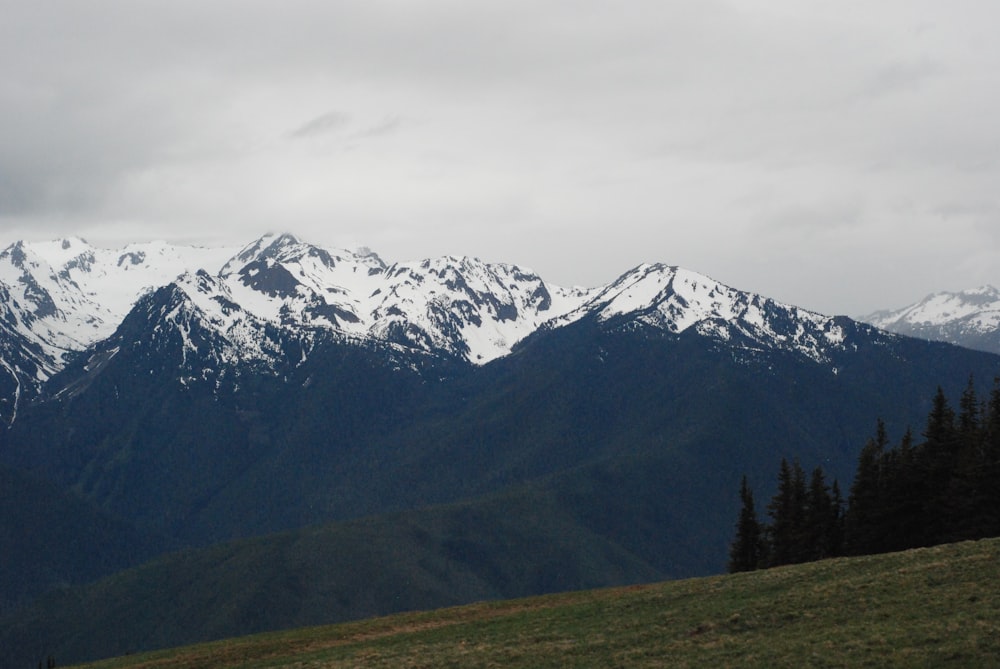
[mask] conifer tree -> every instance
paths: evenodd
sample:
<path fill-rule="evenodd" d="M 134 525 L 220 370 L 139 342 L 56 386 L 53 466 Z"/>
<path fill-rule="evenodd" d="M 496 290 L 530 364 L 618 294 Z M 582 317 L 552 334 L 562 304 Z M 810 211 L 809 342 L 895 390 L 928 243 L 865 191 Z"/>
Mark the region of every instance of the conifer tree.
<path fill-rule="evenodd" d="M 955 416 L 940 385 L 934 397 L 924 434 L 925 440 L 918 452 L 917 466 L 927 494 L 923 510 L 924 532 L 919 545 L 932 545 L 941 541 L 950 535 L 952 523 L 956 520 L 952 511 L 955 505 L 950 484 L 959 457 L 960 445 L 959 432 L 955 424 Z"/>
<path fill-rule="evenodd" d="M 762 529 L 756 514 L 753 493 L 744 474 L 742 478 L 740 491 L 741 507 L 736 529 L 736 535 L 730 547 L 729 564 L 729 572 L 733 573 L 738 572 L 755 570 L 761 566 L 763 554 L 763 540 Z"/>
<path fill-rule="evenodd" d="M 975 388 L 974 379 L 971 375 L 960 399 L 960 411 L 958 419 L 958 438 L 963 442 L 970 442 L 978 439 L 980 427 L 980 417 L 981 411 Z"/>
<path fill-rule="evenodd" d="M 836 481 L 828 488 L 822 468 L 814 469 L 807 488 L 800 463 L 780 460 L 777 491 L 766 508 L 771 522 L 762 526 L 756 519 L 751 494 L 744 478 L 740 493 L 744 506 L 730 553 L 730 569 L 778 566 L 843 554 L 859 555 L 899 550 L 949 541 L 1000 536 L 1000 378 L 996 378 L 988 401 L 980 403 L 971 377 L 955 414 L 940 386 L 935 394 L 923 434 L 925 440 L 917 445 L 909 428 L 896 448 L 890 448 L 885 423 L 879 418 L 874 436 L 861 449 L 846 508 Z M 758 539 L 748 545 L 746 537 Z M 755 553 L 746 546 L 760 547 Z"/>
<path fill-rule="evenodd" d="M 924 511 L 927 495 L 922 476 L 916 461 L 917 453 L 913 445 L 912 431 L 908 428 L 899 445 L 885 456 L 885 465 L 882 472 L 885 482 L 882 487 L 884 491 L 881 502 L 883 506 L 882 521 L 883 542 L 880 549 L 889 551 L 902 550 L 919 546 L 924 544 Z"/>
<path fill-rule="evenodd" d="M 989 398 L 981 412 L 981 422 L 974 440 L 969 443 L 963 442 L 961 456 L 953 481 L 951 496 L 960 506 L 956 514 L 956 525 L 960 528 L 955 539 L 976 539 L 1000 535 L 1000 379 L 994 379 L 994 385 Z"/>
<path fill-rule="evenodd" d="M 927 444 L 935 448 L 948 446 L 953 444 L 955 433 L 955 417 L 942 388 L 939 385 L 932 401 L 932 408 L 927 420 L 924 436 Z"/>
<path fill-rule="evenodd" d="M 975 508 L 974 512 L 978 529 L 976 538 L 1000 536 L 1000 378 L 995 378 L 987 408 L 982 437 L 982 452 L 977 481 Z"/>
<path fill-rule="evenodd" d="M 844 554 L 844 523 L 845 505 L 838 482 L 835 478 L 831 486 L 831 502 L 833 517 L 830 540 L 831 556 L 839 556 Z"/>
<path fill-rule="evenodd" d="M 806 533 L 806 510 L 808 503 L 808 499 L 805 472 L 796 459 L 792 466 L 793 479 L 792 496 L 792 557 L 793 563 L 803 562 L 809 559 L 808 537 Z"/>
<path fill-rule="evenodd" d="M 961 398 L 956 437 L 956 451 L 947 487 L 942 496 L 940 513 L 945 517 L 938 541 L 956 541 L 979 537 L 979 522 L 978 518 L 980 475 L 985 464 L 984 459 L 985 434 L 981 418 L 985 411 L 981 408 L 976 395 L 973 379 L 971 376 Z"/>
<path fill-rule="evenodd" d="M 884 482 L 881 477 L 887 437 L 884 423 L 880 418 L 877 423 L 876 436 L 868 441 L 861 451 L 854 479 L 850 489 L 847 511 L 845 519 L 845 550 L 849 555 L 862 555 L 880 551 L 880 541 L 883 528 L 883 494 Z"/>
<path fill-rule="evenodd" d="M 801 562 L 806 559 L 804 547 L 805 541 L 803 536 L 806 493 L 803 469 L 796 460 L 791 466 L 786 459 L 782 457 L 778 477 L 778 489 L 767 508 L 771 522 L 767 527 L 768 567 Z"/>
<path fill-rule="evenodd" d="M 806 561 L 820 560 L 835 555 L 836 529 L 839 514 L 834 508 L 834 503 L 822 469 L 818 467 L 812 471 L 805 505 L 803 534 L 804 544 L 801 548 Z"/>

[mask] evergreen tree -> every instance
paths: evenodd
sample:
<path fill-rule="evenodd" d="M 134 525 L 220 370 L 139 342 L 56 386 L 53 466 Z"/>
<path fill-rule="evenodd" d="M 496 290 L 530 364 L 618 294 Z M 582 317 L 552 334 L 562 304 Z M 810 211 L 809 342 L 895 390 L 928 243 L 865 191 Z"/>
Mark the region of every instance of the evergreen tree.
<path fill-rule="evenodd" d="M 955 435 L 955 416 L 942 389 L 939 385 L 932 401 L 932 408 L 927 420 L 924 436 L 927 444 L 935 448 L 943 448 L 953 443 Z"/>
<path fill-rule="evenodd" d="M 960 410 L 957 428 L 958 432 L 957 437 L 964 443 L 978 440 L 980 429 L 980 422 L 981 410 L 975 389 L 974 380 L 971 375 L 960 399 Z"/>
<path fill-rule="evenodd" d="M 803 535 L 805 541 L 802 547 L 803 555 L 806 561 L 820 560 L 835 555 L 836 536 L 837 532 L 836 526 L 839 521 L 839 513 L 834 507 L 834 503 L 822 469 L 818 467 L 812 471 L 805 505 Z"/>
<path fill-rule="evenodd" d="M 761 566 L 763 554 L 763 537 L 762 528 L 758 520 L 755 508 L 753 494 L 745 475 L 742 478 L 740 492 L 741 508 L 736 528 L 736 535 L 730 547 L 729 562 L 729 573 L 755 570 Z"/>
<path fill-rule="evenodd" d="M 941 512 L 945 519 L 938 541 L 957 541 L 977 537 L 979 532 L 977 514 L 980 473 L 985 463 L 983 458 L 985 437 L 981 418 L 985 412 L 978 402 L 972 377 L 970 377 L 968 384 L 961 397 L 956 437 L 956 452 L 946 490 L 941 500 Z"/>
<path fill-rule="evenodd" d="M 897 551 L 924 545 L 924 510 L 927 495 L 922 476 L 916 462 L 917 453 L 913 445 L 912 431 L 908 429 L 904 435 L 898 447 L 886 455 L 882 475 L 885 480 L 882 488 L 884 492 L 882 502 L 884 508 L 882 525 L 883 539 L 881 549 L 887 551 Z"/>
<path fill-rule="evenodd" d="M 963 446 L 954 495 L 961 495 L 966 504 L 961 510 L 962 538 L 975 539 L 1000 535 L 1000 379 L 994 379 L 993 389 L 982 413 L 982 418 L 977 438 L 971 447 Z"/>
<path fill-rule="evenodd" d="M 833 525 L 831 529 L 830 542 L 831 556 L 839 556 L 844 554 L 844 534 L 845 530 L 844 523 L 845 505 L 838 482 L 835 478 L 831 486 L 831 509 L 833 516 Z"/>
<path fill-rule="evenodd" d="M 994 379 L 993 387 L 988 401 L 986 404 L 985 416 L 983 422 L 983 435 L 985 443 L 1000 442 L 1000 377 Z"/>
<path fill-rule="evenodd" d="M 924 488 L 927 493 L 923 510 L 924 532 L 919 545 L 929 545 L 939 543 L 950 536 L 955 517 L 953 510 L 956 505 L 950 485 L 959 458 L 960 442 L 959 432 L 955 424 L 955 416 L 942 389 L 938 387 L 934 398 L 924 434 L 925 440 L 917 455 L 917 475 L 922 478 Z"/>
<path fill-rule="evenodd" d="M 861 451 L 854 479 L 849 493 L 848 508 L 845 519 L 845 549 L 848 554 L 859 555 L 880 552 L 883 528 L 884 482 L 882 478 L 882 467 L 884 463 L 885 448 L 888 442 L 884 423 L 880 418 L 877 423 L 876 436 L 868 441 Z"/>
<path fill-rule="evenodd" d="M 974 514 L 977 520 L 978 533 L 976 538 L 1000 536 L 1000 378 L 996 378 L 987 406 L 987 414 L 983 430 L 981 463 L 978 473 L 976 499 Z"/>
<path fill-rule="evenodd" d="M 766 508 L 771 522 L 762 526 L 756 519 L 752 495 L 744 478 L 740 493 L 744 505 L 737 528 L 737 538 L 730 547 L 730 571 L 795 563 L 844 554 L 860 555 L 899 550 L 949 541 L 1000 536 L 1000 378 L 996 378 L 988 401 L 980 403 L 971 377 L 955 414 L 940 386 L 935 393 L 921 443 L 915 446 L 912 431 L 908 429 L 897 448 L 890 448 L 885 423 L 878 419 L 875 434 L 861 450 L 846 507 L 836 480 L 828 488 L 822 468 L 814 469 L 807 488 L 800 463 L 780 460 L 777 491 Z"/>
<path fill-rule="evenodd" d="M 778 489 L 767 508 L 771 521 L 767 529 L 768 557 L 768 566 L 775 566 L 806 561 L 804 526 L 806 492 L 803 470 L 797 461 L 790 465 L 784 457 L 779 467 L 778 482 Z"/>
<path fill-rule="evenodd" d="M 806 513 L 808 499 L 805 472 L 796 459 L 792 467 L 793 478 L 792 495 L 792 515 L 791 519 L 793 531 L 792 536 L 792 560 L 794 564 L 810 560 L 809 538 L 807 534 Z"/>

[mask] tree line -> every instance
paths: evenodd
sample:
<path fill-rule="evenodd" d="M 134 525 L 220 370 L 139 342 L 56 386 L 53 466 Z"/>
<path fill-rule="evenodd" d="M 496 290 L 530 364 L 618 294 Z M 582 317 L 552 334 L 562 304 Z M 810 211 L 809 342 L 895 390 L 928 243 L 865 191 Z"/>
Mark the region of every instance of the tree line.
<path fill-rule="evenodd" d="M 845 503 L 836 480 L 828 485 L 823 470 L 817 466 L 808 478 L 798 462 L 782 459 L 778 472 L 777 491 L 766 506 L 767 522 L 759 520 L 753 494 L 745 475 L 740 488 L 741 507 L 729 553 L 729 571 L 735 572 L 803 562 L 844 555 L 865 555 L 1000 535 L 1000 379 L 995 380 L 988 399 L 979 401 L 971 377 L 955 412 L 940 386 L 937 390 L 919 443 L 908 429 L 897 445 L 891 445 L 884 422 L 878 419 L 875 433 L 860 451 L 854 479 Z"/>

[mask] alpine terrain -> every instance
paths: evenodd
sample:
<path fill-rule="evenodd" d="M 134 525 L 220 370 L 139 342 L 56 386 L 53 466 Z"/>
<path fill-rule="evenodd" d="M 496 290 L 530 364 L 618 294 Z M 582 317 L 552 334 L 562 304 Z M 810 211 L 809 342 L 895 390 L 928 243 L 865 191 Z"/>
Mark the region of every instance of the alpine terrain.
<path fill-rule="evenodd" d="M 952 343 L 969 348 L 996 353 L 1000 353 L 1000 291 L 989 284 L 978 288 L 956 292 L 941 292 L 928 296 L 916 303 L 900 309 L 879 311 L 860 318 L 864 321 L 884 329 L 909 336 Z"/>
<path fill-rule="evenodd" d="M 151 242 L 109 252 L 77 239 L 12 245 L 0 254 L 0 480 L 5 482 L 0 530 L 6 579 L 0 582 L 0 661 L 33 666 L 50 652 L 62 662 L 283 627 L 323 623 L 416 608 L 720 572 L 724 569 L 742 475 L 763 484 L 781 457 L 822 468 L 846 490 L 859 451 L 881 417 L 891 431 L 919 430 L 938 385 L 955 397 L 971 378 L 984 385 L 1000 373 L 1000 355 L 898 335 L 843 316 L 826 316 L 737 289 L 686 269 L 660 264 L 637 265 L 607 285 L 588 289 L 555 287 L 527 269 L 458 256 L 389 264 L 370 252 L 322 248 L 286 235 L 268 235 L 238 249 L 198 249 Z"/>

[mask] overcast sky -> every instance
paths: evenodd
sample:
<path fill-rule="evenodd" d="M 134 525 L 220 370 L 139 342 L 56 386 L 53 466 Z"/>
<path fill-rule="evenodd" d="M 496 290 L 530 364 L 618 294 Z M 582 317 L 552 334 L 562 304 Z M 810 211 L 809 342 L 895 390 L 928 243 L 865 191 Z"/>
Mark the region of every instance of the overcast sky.
<path fill-rule="evenodd" d="M 102 247 L 155 239 L 206 245 L 248 242 L 266 231 L 288 231 L 319 245 L 369 246 L 389 262 L 458 253 L 528 267 L 559 285 L 603 285 L 640 262 L 658 261 L 702 272 L 727 284 L 822 312 L 855 314 L 908 304 L 931 292 L 1000 283 L 1000 4 L 992 0 L 731 0 L 652 1 L 531 0 L 314 0 L 0 0 L 0 243 L 78 235 Z"/>

